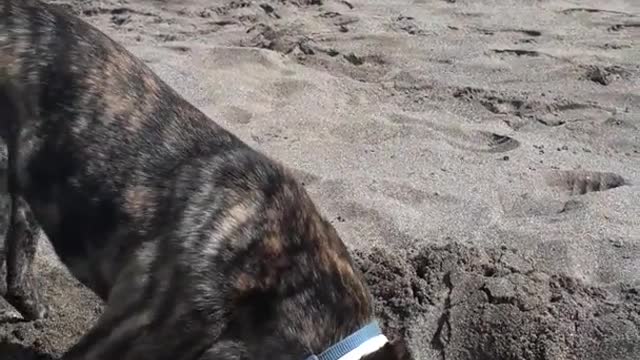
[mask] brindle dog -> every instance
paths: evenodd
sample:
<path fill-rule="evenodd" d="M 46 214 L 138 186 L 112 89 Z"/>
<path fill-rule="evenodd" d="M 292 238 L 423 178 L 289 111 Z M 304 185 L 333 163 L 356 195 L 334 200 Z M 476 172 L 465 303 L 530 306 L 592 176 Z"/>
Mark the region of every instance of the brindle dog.
<path fill-rule="evenodd" d="M 34 0 L 0 0 L 0 134 L 8 146 L 7 186 L 11 198 L 10 227 L 7 236 L 7 298 L 28 320 L 45 316 L 47 311 L 32 280 L 31 265 L 36 245 L 34 223 L 40 225 L 61 260 L 75 277 L 107 302 L 98 322 L 62 357 L 66 360 L 94 360 L 287 359 L 409 359 L 405 341 L 381 341 L 379 332 L 376 344 L 360 345 L 346 338 L 375 321 L 371 295 L 338 234 L 319 212 L 306 192 L 283 165 L 256 151 L 211 120 L 174 91 L 137 58 L 94 27 L 56 7 Z M 338 343 L 352 352 L 322 353 Z"/>

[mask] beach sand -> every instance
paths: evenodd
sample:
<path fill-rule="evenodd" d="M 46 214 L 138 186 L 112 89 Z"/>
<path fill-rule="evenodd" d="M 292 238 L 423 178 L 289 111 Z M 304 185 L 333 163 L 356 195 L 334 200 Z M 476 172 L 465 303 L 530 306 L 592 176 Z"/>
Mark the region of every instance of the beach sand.
<path fill-rule="evenodd" d="M 640 358 L 640 42 L 640 2 L 636 0 L 404 0 L 165 0 L 54 0 L 126 46 L 193 104 L 252 146 L 291 167 L 352 250 L 372 289 L 382 324 L 389 336 L 406 335 L 416 360 L 499 359 L 596 359 L 619 360 Z M 43 239 L 37 270 L 53 313 L 49 319 L 32 323 L 15 322 L 0 324 L 0 353 L 3 360 L 55 359 L 82 334 L 99 315 L 102 304 L 67 274 Z M 5 319 L 16 318 L 9 306 L 0 304 Z"/>

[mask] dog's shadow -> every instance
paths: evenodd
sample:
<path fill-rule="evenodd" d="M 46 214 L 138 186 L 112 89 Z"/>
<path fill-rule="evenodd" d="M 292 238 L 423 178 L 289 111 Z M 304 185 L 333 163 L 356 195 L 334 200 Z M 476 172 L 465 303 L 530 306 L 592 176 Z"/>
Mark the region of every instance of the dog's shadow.
<path fill-rule="evenodd" d="M 0 359 L 5 360 L 57 360 L 58 358 L 53 356 L 49 354 L 44 354 L 32 348 L 19 344 L 11 343 L 0 341 Z"/>

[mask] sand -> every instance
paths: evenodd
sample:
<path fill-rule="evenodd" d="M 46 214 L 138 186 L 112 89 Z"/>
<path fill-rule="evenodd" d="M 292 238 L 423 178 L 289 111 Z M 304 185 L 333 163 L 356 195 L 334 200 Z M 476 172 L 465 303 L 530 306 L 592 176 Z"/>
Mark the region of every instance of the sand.
<path fill-rule="evenodd" d="M 251 145 L 290 166 L 348 244 L 371 285 L 383 326 L 390 336 L 407 335 L 416 360 L 499 359 L 640 359 L 640 56 L 640 2 L 633 0 L 456 0 L 216 0 L 157 1 L 145 0 L 55 0 L 125 45 L 196 106 Z M 15 321 L 0 325 L 0 353 L 3 359 L 57 358 L 99 315 L 101 303 L 68 276 L 44 241 L 38 261 L 39 276 L 53 311 L 50 319 L 33 323 L 18 322 L 5 304 L 5 317 Z"/>

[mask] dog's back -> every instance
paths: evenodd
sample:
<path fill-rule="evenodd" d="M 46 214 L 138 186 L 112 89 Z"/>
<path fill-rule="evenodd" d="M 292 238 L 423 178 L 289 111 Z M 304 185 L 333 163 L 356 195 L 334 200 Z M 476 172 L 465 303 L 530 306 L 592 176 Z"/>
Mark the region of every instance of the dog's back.
<path fill-rule="evenodd" d="M 78 279 L 108 302 L 100 322 L 64 358 L 189 359 L 302 359 L 309 354 L 318 353 L 374 320 L 370 294 L 333 227 L 324 220 L 305 191 L 281 165 L 253 149 L 216 124 L 172 90 L 139 60 L 93 27 L 58 10 L 34 0 L 2 0 L 0 14 L 0 104 L 4 115 L 0 122 L 14 160 L 11 170 L 14 191 L 25 199 L 62 261 Z M 400 359 L 404 345 L 388 345 L 369 357 L 373 359 Z"/>
<path fill-rule="evenodd" d="M 221 129 L 180 97 L 137 59 L 97 30 L 77 19 L 39 2 L 6 0 L 0 40 L 4 39 L 1 70 L 6 74 L 1 85 L 10 97 L 21 103 L 12 104 L 26 114 L 20 124 L 17 116 L 3 116 L 3 129 L 21 128 L 7 139 L 19 139 L 16 150 L 20 160 L 15 171 L 20 191 L 31 207 L 60 257 L 77 277 L 105 299 L 125 260 L 123 254 L 146 238 L 157 235 L 168 222 L 176 223 L 176 209 L 170 208 L 177 189 L 180 173 L 198 160 L 244 146 L 237 138 Z M 99 271 L 92 271 L 85 263 L 98 264 Z"/>

